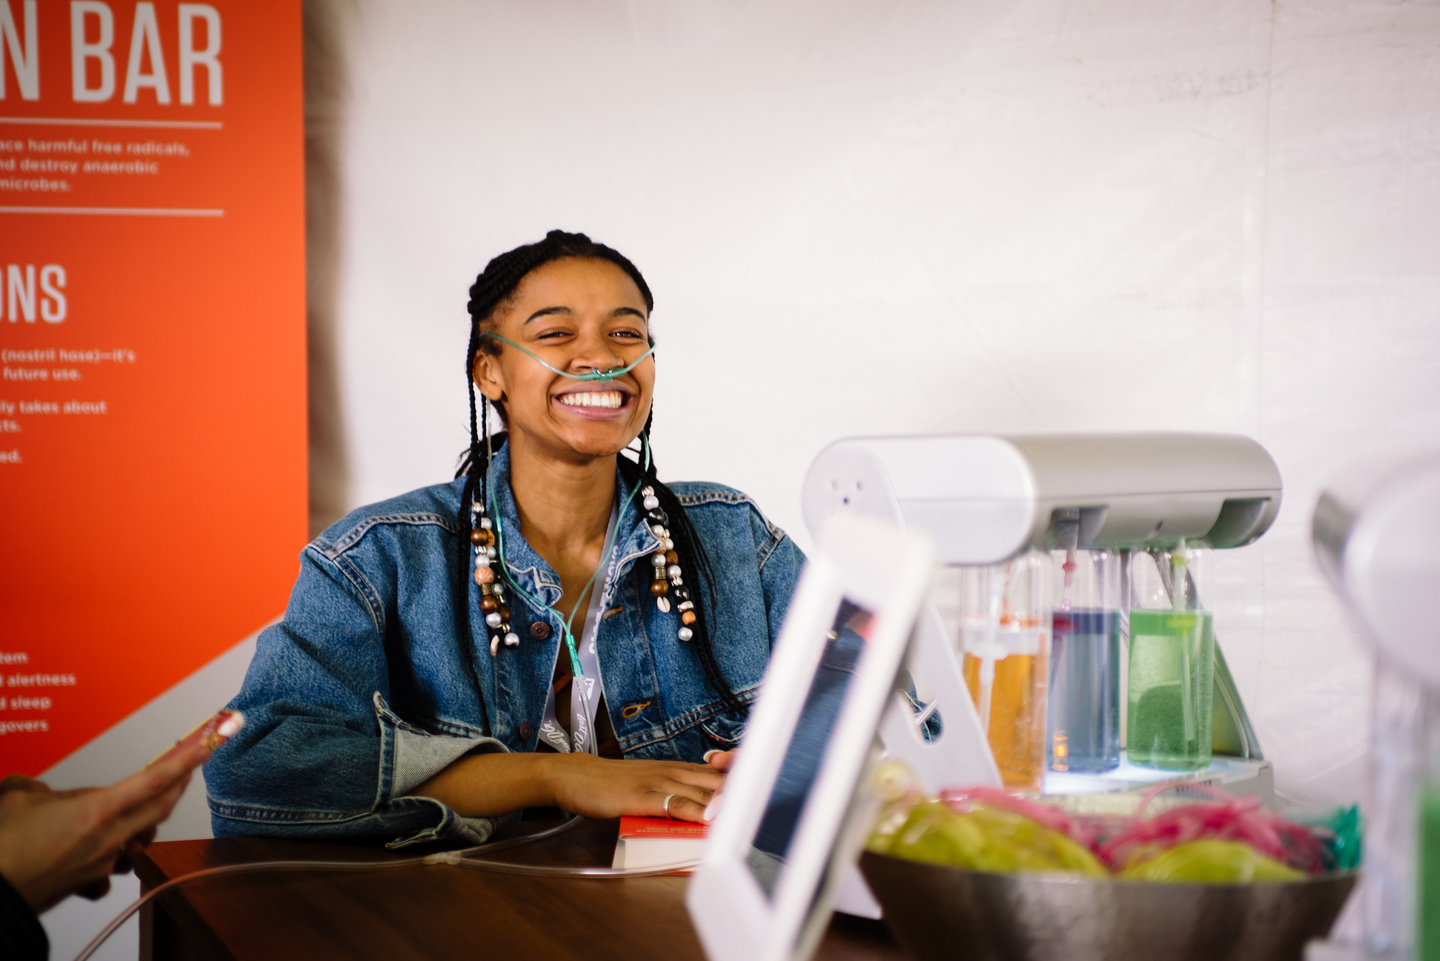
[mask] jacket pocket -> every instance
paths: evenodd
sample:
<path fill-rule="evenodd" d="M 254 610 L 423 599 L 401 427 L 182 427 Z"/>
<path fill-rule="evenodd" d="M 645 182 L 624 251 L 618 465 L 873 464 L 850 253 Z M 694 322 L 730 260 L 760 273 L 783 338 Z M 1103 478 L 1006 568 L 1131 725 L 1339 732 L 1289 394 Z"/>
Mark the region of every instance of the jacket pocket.
<path fill-rule="evenodd" d="M 701 722 L 700 726 L 708 741 L 715 742 L 713 746 L 723 749 L 728 749 L 738 744 L 746 731 L 746 718 L 732 712 L 723 712 Z"/>

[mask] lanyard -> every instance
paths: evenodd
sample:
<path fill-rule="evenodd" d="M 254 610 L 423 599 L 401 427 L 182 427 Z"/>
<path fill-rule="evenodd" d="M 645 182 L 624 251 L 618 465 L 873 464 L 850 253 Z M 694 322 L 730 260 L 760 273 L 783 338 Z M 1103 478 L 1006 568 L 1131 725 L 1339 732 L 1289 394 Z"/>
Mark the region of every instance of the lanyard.
<path fill-rule="evenodd" d="M 571 716 L 571 732 L 568 738 L 556 715 L 554 686 L 550 686 L 539 736 L 559 753 L 598 753 L 598 740 L 594 734 L 594 721 L 603 689 L 603 682 L 599 667 L 597 641 L 604 591 L 609 586 L 608 580 L 597 584 L 598 577 L 592 579 L 586 619 L 586 627 L 578 654 L 583 673 L 572 676 L 570 687 Z M 610 544 L 618 519 L 619 510 L 617 505 L 612 508 L 605 544 Z M 611 556 L 604 556 L 596 573 L 610 563 Z M 563 650 L 557 650 L 557 660 L 566 654 Z"/>
<path fill-rule="evenodd" d="M 584 671 L 570 627 L 578 606 L 572 609 L 569 618 L 563 617 L 555 609 L 524 589 L 516 579 L 507 575 L 504 548 L 504 525 L 495 504 L 495 489 L 492 477 L 489 487 L 490 512 L 494 520 L 498 557 L 501 575 L 516 591 L 539 609 L 548 610 L 561 620 L 566 644 L 571 660 L 573 674 L 577 677 L 583 676 Z M 619 512 L 623 512 L 635 498 L 644 482 L 643 477 L 629 493 L 618 510 L 612 507 L 612 517 L 602 552 L 602 562 L 580 593 L 582 597 L 592 588 L 605 565 L 610 562 L 617 545 L 615 541 L 616 529 L 616 518 Z M 650 462 L 650 451 L 648 437 L 642 433 L 642 472 L 649 469 Z"/>

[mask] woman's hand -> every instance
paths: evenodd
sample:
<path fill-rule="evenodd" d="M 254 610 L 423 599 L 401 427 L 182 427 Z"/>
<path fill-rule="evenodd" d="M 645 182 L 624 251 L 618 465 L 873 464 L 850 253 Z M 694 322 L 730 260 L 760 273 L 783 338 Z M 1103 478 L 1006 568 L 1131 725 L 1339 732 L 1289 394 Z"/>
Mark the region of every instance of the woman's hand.
<path fill-rule="evenodd" d="M 161 762 L 111 786 L 55 792 L 40 782 L 8 777 L 0 786 L 0 872 L 38 914 L 71 894 L 100 897 L 109 889 L 108 874 L 129 870 L 129 860 L 155 836 L 155 826 L 169 815 L 188 782 L 191 770 L 209 757 L 209 751 L 201 746 Z"/>
<path fill-rule="evenodd" d="M 719 772 L 728 773 L 738 757 L 738 749 L 732 749 L 727 751 L 713 750 L 706 752 L 703 759 L 706 763 Z"/>
<path fill-rule="evenodd" d="M 704 764 L 646 760 L 610 760 L 586 754 L 518 753 L 485 754 L 465 756 L 411 791 L 410 795 L 434 798 L 466 817 L 499 817 L 525 808 L 554 806 L 575 814 L 598 818 L 626 816 L 666 817 L 665 797 L 672 794 L 668 813 L 674 819 L 703 822 L 705 808 L 724 782 L 724 770 L 712 762 Z"/>
<path fill-rule="evenodd" d="M 666 817 L 665 798 L 672 795 L 668 808 L 669 817 L 678 820 L 703 822 L 705 808 L 723 784 L 724 774 L 711 765 L 649 760 L 611 760 L 584 754 L 555 755 L 552 779 L 555 805 L 572 813 L 599 818 L 610 818 L 622 816 Z"/>

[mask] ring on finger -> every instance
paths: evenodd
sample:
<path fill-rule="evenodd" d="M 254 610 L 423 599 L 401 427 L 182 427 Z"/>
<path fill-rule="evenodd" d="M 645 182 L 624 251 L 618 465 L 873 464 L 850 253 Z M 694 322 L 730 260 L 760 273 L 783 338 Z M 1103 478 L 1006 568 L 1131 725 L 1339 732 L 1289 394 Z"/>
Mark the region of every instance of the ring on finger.
<path fill-rule="evenodd" d="M 666 795 L 662 803 L 662 809 L 664 816 L 668 819 L 674 819 L 674 818 L 670 811 L 670 806 L 672 801 L 676 796 L 674 793 Z"/>

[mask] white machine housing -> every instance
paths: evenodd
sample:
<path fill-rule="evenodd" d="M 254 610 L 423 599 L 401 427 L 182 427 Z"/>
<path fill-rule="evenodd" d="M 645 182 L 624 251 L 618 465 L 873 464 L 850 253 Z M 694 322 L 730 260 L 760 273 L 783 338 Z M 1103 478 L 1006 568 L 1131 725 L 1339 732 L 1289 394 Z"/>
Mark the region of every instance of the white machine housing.
<path fill-rule="evenodd" d="M 925 531 L 937 544 L 941 563 L 961 565 L 999 564 L 1032 547 L 1048 547 L 1047 536 L 1057 511 L 1072 512 L 1079 525 L 1078 547 L 1136 548 L 1173 545 L 1179 538 L 1221 549 L 1251 543 L 1269 528 L 1280 508 L 1282 485 L 1277 466 L 1259 442 L 1237 435 L 1199 433 L 1137 433 L 1014 436 L 950 435 L 842 439 L 826 448 L 813 463 L 803 487 L 802 504 L 808 527 L 816 532 L 833 513 L 850 512 L 877 516 Z"/>
<path fill-rule="evenodd" d="M 1431 690 L 1440 691 L 1440 635 L 1434 621 L 1433 598 L 1440 575 L 1440 451 L 1418 457 L 1371 461 L 1339 477 L 1326 488 L 1315 508 L 1312 531 L 1318 561 L 1383 659 L 1402 670 L 1412 672 Z"/>

